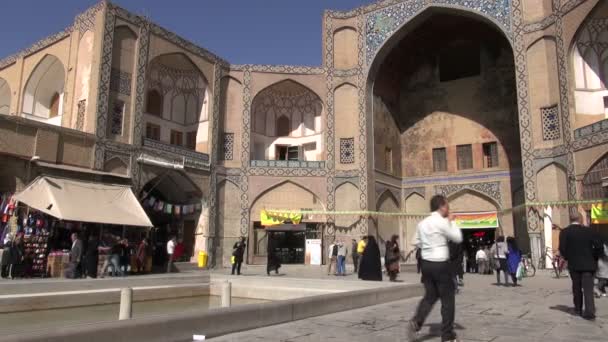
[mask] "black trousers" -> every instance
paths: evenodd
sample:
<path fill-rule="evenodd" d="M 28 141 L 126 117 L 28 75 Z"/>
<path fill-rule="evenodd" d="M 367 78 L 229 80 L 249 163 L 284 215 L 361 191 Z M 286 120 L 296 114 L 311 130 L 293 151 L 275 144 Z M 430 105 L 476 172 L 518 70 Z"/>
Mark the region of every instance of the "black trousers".
<path fill-rule="evenodd" d="M 242 261 L 236 261 L 235 259 L 235 263 L 232 264 L 232 270 L 231 274 L 234 275 L 235 273 L 236 270 L 238 276 L 239 275 L 241 274 L 241 269 Z"/>
<path fill-rule="evenodd" d="M 352 258 L 353 259 L 354 271 L 355 275 L 358 272 L 359 262 L 360 257 L 359 256 L 357 253 L 353 253 Z"/>
<path fill-rule="evenodd" d="M 421 265 L 422 279 L 425 289 L 425 294 L 418 306 L 413 320 L 417 328 L 421 328 L 437 300 L 441 299 L 441 312 L 442 318 L 441 337 L 442 341 L 448 341 L 456 338 L 454 331 L 455 307 L 455 287 L 454 278 L 456 275 L 453 265 L 449 262 L 433 262 L 422 260 Z"/>
<path fill-rule="evenodd" d="M 581 313 L 585 316 L 590 317 L 595 316 L 594 289 L 594 276 L 593 272 L 579 271 L 569 271 L 572 282 L 573 299 L 575 310 Z M 584 312 L 583 309 L 583 302 L 584 304 Z"/>

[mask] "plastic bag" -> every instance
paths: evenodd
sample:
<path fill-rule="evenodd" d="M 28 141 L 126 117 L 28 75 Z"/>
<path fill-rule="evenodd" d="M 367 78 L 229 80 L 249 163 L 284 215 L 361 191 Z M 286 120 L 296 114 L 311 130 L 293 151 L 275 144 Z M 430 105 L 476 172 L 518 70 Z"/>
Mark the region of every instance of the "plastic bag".
<path fill-rule="evenodd" d="M 516 276 L 518 280 L 522 280 L 523 277 L 525 272 L 523 262 L 520 262 L 518 265 L 517 271 L 516 272 Z"/>

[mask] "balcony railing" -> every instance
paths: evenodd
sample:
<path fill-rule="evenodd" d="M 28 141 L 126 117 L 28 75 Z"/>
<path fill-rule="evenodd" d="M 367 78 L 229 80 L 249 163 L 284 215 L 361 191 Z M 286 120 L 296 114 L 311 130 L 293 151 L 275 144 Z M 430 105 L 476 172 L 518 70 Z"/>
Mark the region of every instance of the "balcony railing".
<path fill-rule="evenodd" d="M 169 144 L 159 141 L 147 138 L 143 138 L 143 146 L 156 152 L 164 153 L 168 154 L 169 159 L 174 160 L 176 157 L 183 158 L 184 167 L 206 170 L 210 170 L 210 158 L 208 154 L 195 151 L 179 146 Z"/>
<path fill-rule="evenodd" d="M 579 128 L 574 131 L 574 135 L 575 139 L 583 138 L 585 137 L 599 132 L 608 130 L 608 119 L 604 119 L 604 120 Z"/>
<path fill-rule="evenodd" d="M 321 169 L 325 168 L 325 161 L 304 161 L 292 160 L 288 161 L 284 160 L 250 160 L 250 167 L 257 167 L 280 168 L 308 168 Z"/>

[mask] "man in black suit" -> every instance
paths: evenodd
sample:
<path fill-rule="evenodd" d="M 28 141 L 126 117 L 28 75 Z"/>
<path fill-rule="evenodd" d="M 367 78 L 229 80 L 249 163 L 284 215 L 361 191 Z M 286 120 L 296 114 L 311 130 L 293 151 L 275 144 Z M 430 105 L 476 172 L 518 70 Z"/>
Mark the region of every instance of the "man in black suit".
<path fill-rule="evenodd" d="M 570 216 L 571 224 L 560 233 L 559 240 L 559 249 L 561 256 L 567 260 L 572 283 L 573 300 L 576 314 L 580 315 L 584 318 L 590 320 L 595 319 L 594 289 L 594 274 L 597 268 L 597 262 L 594 252 L 594 246 L 598 241 L 593 231 L 588 227 L 582 225 L 581 217 L 579 213 L 575 213 Z M 583 309 L 583 301 L 584 303 L 584 312 Z"/>

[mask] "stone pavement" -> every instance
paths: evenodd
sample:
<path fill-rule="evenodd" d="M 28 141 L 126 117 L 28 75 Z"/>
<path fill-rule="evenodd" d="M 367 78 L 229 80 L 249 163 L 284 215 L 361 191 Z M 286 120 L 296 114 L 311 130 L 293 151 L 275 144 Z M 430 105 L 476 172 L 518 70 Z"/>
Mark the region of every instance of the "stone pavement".
<path fill-rule="evenodd" d="M 592 323 L 567 313 L 571 305 L 570 284 L 569 278 L 553 279 L 546 273 L 538 273 L 534 278 L 524 279 L 523 286 L 515 288 L 493 286 L 494 276 L 465 275 L 465 286 L 457 297 L 457 332 L 463 341 L 521 342 L 544 341 L 568 342 L 573 341 L 608 341 L 608 299 L 604 298 L 596 300 L 598 319 Z M 214 342 L 243 342 L 266 341 L 305 342 L 329 341 L 342 342 L 356 342 L 361 341 L 388 342 L 405 341 L 405 328 L 407 320 L 412 316 L 419 299 L 410 299 L 361 309 L 318 317 L 290 323 L 233 334 L 211 339 Z M 438 335 L 440 319 L 438 302 L 424 328 L 418 341 L 439 341 Z M 418 275 L 405 273 L 400 276 L 407 282 L 419 280 Z"/>

